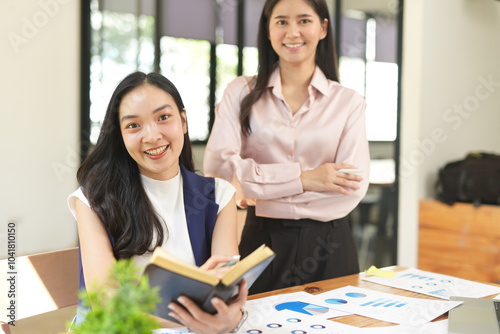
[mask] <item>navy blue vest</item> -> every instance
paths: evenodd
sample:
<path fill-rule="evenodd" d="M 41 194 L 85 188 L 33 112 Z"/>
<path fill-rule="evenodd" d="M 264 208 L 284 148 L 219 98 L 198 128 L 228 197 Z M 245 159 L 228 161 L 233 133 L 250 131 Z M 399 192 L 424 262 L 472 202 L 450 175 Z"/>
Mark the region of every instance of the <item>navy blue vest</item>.
<path fill-rule="evenodd" d="M 188 170 L 181 164 L 180 169 L 183 180 L 183 195 L 187 225 L 192 248 L 194 255 L 196 265 L 200 267 L 211 255 L 211 245 L 213 232 L 216 221 L 219 206 L 215 201 L 215 181 L 213 178 L 203 177 Z M 85 288 L 85 284 L 81 259 L 80 250 L 79 251 L 79 268 L 80 282 L 79 284 L 80 290 Z M 111 243 L 114 244 L 114 238 L 108 233 Z"/>

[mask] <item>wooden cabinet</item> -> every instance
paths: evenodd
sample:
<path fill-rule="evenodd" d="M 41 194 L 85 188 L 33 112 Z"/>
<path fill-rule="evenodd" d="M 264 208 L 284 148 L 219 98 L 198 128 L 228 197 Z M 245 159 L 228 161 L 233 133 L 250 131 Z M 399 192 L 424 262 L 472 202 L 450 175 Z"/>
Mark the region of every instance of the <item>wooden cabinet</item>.
<path fill-rule="evenodd" d="M 419 239 L 418 268 L 424 270 L 450 275 L 471 280 L 500 283 L 500 206 L 484 205 L 477 207 L 467 203 L 456 203 L 450 206 L 434 200 L 422 200 L 420 204 L 419 217 Z"/>

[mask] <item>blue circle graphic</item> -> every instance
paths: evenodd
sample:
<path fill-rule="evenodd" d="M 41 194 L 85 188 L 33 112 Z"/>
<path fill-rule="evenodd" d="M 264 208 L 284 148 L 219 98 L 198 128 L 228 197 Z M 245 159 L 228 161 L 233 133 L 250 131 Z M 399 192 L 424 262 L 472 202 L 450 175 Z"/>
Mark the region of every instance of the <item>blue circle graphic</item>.
<path fill-rule="evenodd" d="M 294 323 L 298 323 L 302 321 L 301 319 L 295 318 L 291 318 L 287 319 L 287 322 Z"/>
<path fill-rule="evenodd" d="M 351 293 L 346 293 L 346 296 L 354 298 L 363 298 L 367 296 L 368 295 L 366 295 L 362 293 L 350 292 Z"/>
<path fill-rule="evenodd" d="M 272 328 L 278 328 L 282 327 L 282 325 L 277 323 L 271 323 L 267 325 L 267 327 Z"/>
<path fill-rule="evenodd" d="M 330 304 L 347 304 L 348 302 L 346 300 L 340 299 L 327 299 L 324 301 Z"/>

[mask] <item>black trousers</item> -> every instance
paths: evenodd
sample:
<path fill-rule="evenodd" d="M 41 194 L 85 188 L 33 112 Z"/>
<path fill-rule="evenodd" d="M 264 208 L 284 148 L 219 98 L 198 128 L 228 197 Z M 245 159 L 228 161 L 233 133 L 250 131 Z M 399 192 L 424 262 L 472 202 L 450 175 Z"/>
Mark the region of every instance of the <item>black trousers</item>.
<path fill-rule="evenodd" d="M 250 294 L 258 293 L 312 282 L 332 278 L 358 273 L 359 267 L 357 252 L 349 225 L 345 218 L 324 222 L 307 219 L 294 220 L 286 219 L 278 219 L 255 216 L 255 207 L 248 207 L 247 216 L 239 248 L 242 258 L 249 254 L 263 243 L 269 246 L 276 254 L 275 258 L 250 288 Z"/>

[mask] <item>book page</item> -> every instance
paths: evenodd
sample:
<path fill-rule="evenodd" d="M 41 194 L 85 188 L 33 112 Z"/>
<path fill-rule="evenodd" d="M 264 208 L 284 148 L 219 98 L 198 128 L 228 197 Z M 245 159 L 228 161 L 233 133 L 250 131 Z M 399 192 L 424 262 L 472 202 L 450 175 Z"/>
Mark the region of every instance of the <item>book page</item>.
<path fill-rule="evenodd" d="M 253 268 L 255 268 L 255 274 L 258 276 L 265 268 L 267 264 L 262 267 L 257 268 L 260 263 L 271 257 L 274 257 L 274 252 L 268 247 L 262 244 L 260 247 L 236 264 L 229 271 L 225 273 L 221 281 L 224 285 L 229 286 Z"/>
<path fill-rule="evenodd" d="M 202 282 L 208 284 L 215 286 L 220 282 L 219 279 L 208 272 L 194 265 L 192 265 L 183 261 L 169 253 L 160 247 L 157 247 L 154 252 L 151 261 L 151 263 L 159 267 L 179 274 Z"/>

